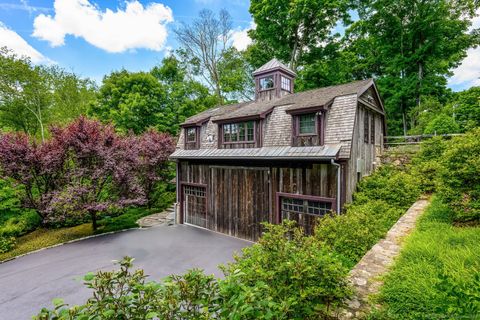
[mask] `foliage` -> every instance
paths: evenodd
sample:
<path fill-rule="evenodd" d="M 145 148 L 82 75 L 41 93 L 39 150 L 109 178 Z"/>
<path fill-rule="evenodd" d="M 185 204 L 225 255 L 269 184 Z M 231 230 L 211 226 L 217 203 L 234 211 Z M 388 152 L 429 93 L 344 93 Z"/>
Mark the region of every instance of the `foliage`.
<path fill-rule="evenodd" d="M 478 244 L 480 240 L 480 231 L 478 227 L 462 228 L 452 226 L 453 213 L 447 204 L 442 203 L 438 197 L 434 197 L 430 206 L 419 219 L 416 229 L 407 240 L 398 259 L 385 279 L 378 301 L 384 306 L 373 318 L 397 319 L 464 318 L 474 318 L 480 311 L 480 290 L 479 281 L 480 263 L 478 258 L 480 251 Z"/>
<path fill-rule="evenodd" d="M 361 180 L 358 185 L 357 191 L 354 195 L 354 204 L 365 204 L 373 200 L 383 200 L 391 206 L 399 209 L 404 210 L 411 206 L 416 200 L 420 194 L 421 191 L 418 186 L 417 178 L 413 176 L 408 172 L 400 170 L 391 166 L 385 166 L 387 165 L 381 167 L 372 175 Z"/>
<path fill-rule="evenodd" d="M 0 122 L 5 130 L 20 130 L 30 135 L 35 135 L 39 133 L 43 140 L 46 135 L 46 128 L 49 123 L 66 123 L 85 113 L 87 105 L 95 99 L 96 86 L 91 80 L 83 79 L 56 66 L 34 66 L 28 58 L 18 56 L 6 48 L 0 48 L 0 94 L 1 98 L 0 105 Z"/>
<path fill-rule="evenodd" d="M 225 100 L 228 96 L 239 96 L 243 98 L 252 99 L 248 95 L 248 90 L 244 89 L 252 86 L 250 74 L 251 70 L 246 62 L 243 55 L 232 46 L 231 35 L 232 37 L 232 23 L 230 14 L 225 10 L 219 10 L 218 17 L 212 11 L 205 9 L 200 11 L 199 16 L 190 24 L 183 23 L 178 29 L 173 30 L 180 45 L 180 48 L 177 53 L 183 65 L 188 66 L 189 73 L 194 76 L 201 78 L 201 82 L 207 83 L 209 87 L 216 99 L 220 104 L 224 104 Z"/>
<path fill-rule="evenodd" d="M 461 92 L 455 93 L 449 105 L 449 110 L 461 127 L 463 132 L 468 131 L 472 129 L 480 126 L 480 87 L 473 87 Z"/>
<path fill-rule="evenodd" d="M 440 114 L 431 120 L 426 126 L 424 133 L 427 134 L 440 134 L 457 133 L 461 130 L 458 125 L 453 118 L 449 116 L 444 114 Z"/>
<path fill-rule="evenodd" d="M 315 229 L 315 238 L 321 243 L 346 258 L 346 263 L 351 267 L 380 239 L 386 234 L 391 227 L 405 211 L 419 196 L 421 191 L 418 185 L 418 180 L 408 173 L 390 166 L 383 166 L 370 176 L 363 179 L 358 185 L 358 190 L 354 195 L 354 200 L 352 204 L 347 206 L 344 214 L 327 216 L 320 220 Z"/>
<path fill-rule="evenodd" d="M 0 219 L 0 236 L 9 236 L 18 237 L 29 232 L 33 230 L 40 225 L 41 219 L 35 211 L 30 209 L 14 214 L 10 214 L 5 216 Z"/>
<path fill-rule="evenodd" d="M 386 234 L 391 227 L 405 211 L 391 206 L 381 200 L 372 200 L 364 204 L 350 206 L 346 209 L 346 213 L 338 216 L 327 216 L 319 222 L 315 230 L 315 236 L 319 242 L 346 258 L 345 262 L 349 267 L 353 267 L 358 260 L 375 244 Z"/>
<path fill-rule="evenodd" d="M 134 73 L 124 70 L 117 72 L 113 72 L 104 78 L 98 94 L 98 99 L 96 103 L 92 104 L 89 110 L 89 114 L 93 115 L 106 122 L 110 121 L 114 124 L 116 129 L 125 132 L 131 130 L 137 134 L 154 127 L 160 122 L 164 114 L 167 99 L 165 88 L 152 74 L 145 72 L 140 72 Z"/>
<path fill-rule="evenodd" d="M 1 235 L 0 236 L 0 254 L 3 253 L 5 253 L 11 251 L 15 247 L 16 241 L 15 237 L 9 237 Z"/>
<path fill-rule="evenodd" d="M 154 200 L 153 196 L 155 187 L 157 186 L 159 181 L 167 181 L 173 178 L 172 174 L 173 170 L 169 170 L 168 157 L 172 154 L 175 149 L 175 141 L 171 136 L 151 129 L 147 131 L 142 135 L 138 137 L 136 145 L 138 149 L 138 172 L 140 183 L 145 193 L 148 207 L 151 208 Z"/>
<path fill-rule="evenodd" d="M 480 177 L 478 173 L 480 170 L 480 129 L 476 129 L 462 136 L 453 138 L 448 144 L 441 160 L 442 167 L 439 174 L 438 181 L 438 188 L 439 194 L 444 202 L 447 203 L 456 214 L 456 219 L 463 222 L 472 221 L 479 222 L 480 216 Z"/>
<path fill-rule="evenodd" d="M 51 129 L 52 137 L 40 144 L 31 141 L 23 134 L 3 134 L 0 139 L 0 161 L 4 174 L 24 186 L 26 194 L 26 203 L 30 208 L 35 208 L 45 222 L 63 223 L 84 221 L 85 217 L 90 217 L 94 229 L 96 229 L 97 214 L 111 210 L 144 203 L 145 192 L 152 192 L 153 186 L 162 176 L 167 154 L 173 150 L 173 141 L 169 136 L 151 131 L 140 137 L 118 135 L 111 126 L 104 126 L 97 122 L 82 117 L 64 128 L 57 127 Z"/>
<path fill-rule="evenodd" d="M 316 319 L 328 316 L 330 312 L 349 296 L 350 292 L 346 280 L 348 270 L 343 266 L 336 256 L 318 244 L 313 237 L 306 237 L 300 227 L 296 227 L 293 221 L 286 221 L 281 225 L 266 225 L 266 231 L 260 239 L 258 243 L 244 249 L 242 255 L 234 257 L 235 261 L 224 268 L 227 280 L 233 274 L 237 274 L 237 279 L 243 286 L 254 288 L 260 283 L 263 287 L 263 296 L 277 306 L 278 312 L 286 319 Z M 246 318 L 255 318 L 253 313 Z"/>
<path fill-rule="evenodd" d="M 162 84 L 167 96 L 164 112 L 156 124 L 156 128 L 161 132 L 167 132 L 173 135 L 178 134 L 180 125 L 185 119 L 213 106 L 217 103 L 217 99 L 209 93 L 209 89 L 201 83 L 192 79 L 187 67 L 173 55 L 163 59 L 161 64 L 155 67 L 151 70 L 151 74 Z"/>
<path fill-rule="evenodd" d="M 420 104 L 423 95 L 441 97 L 445 95 L 446 79 L 450 74 L 450 70 L 458 65 L 466 55 L 466 50 L 479 44 L 478 32 L 470 32 L 471 20 L 479 3 L 472 0 L 453 1 L 387 0 L 367 0 L 358 2 L 359 21 L 355 22 L 349 31 L 353 42 L 360 41 L 368 41 L 371 46 L 365 46 L 365 51 L 356 53 L 364 57 L 372 75 L 378 75 L 378 83 L 383 96 L 388 114 L 389 131 L 393 136 L 402 133 L 402 124 L 406 132 L 407 116 L 412 108 Z"/>
<path fill-rule="evenodd" d="M 424 141 L 421 145 L 420 151 L 418 153 L 412 160 L 412 164 L 411 171 L 413 176 L 417 177 L 420 187 L 423 192 L 430 193 L 434 192 L 436 188 L 437 175 L 441 167 L 441 159 L 446 148 L 446 143 L 442 137 L 438 136 Z"/>
<path fill-rule="evenodd" d="M 173 275 L 160 282 L 148 282 L 142 270 L 131 271 L 133 259 L 127 257 L 122 260 L 118 271 L 91 273 L 86 275 L 84 279 L 86 285 L 93 290 L 93 295 L 84 305 L 69 307 L 60 299 L 54 299 L 54 310 L 43 309 L 34 319 L 44 320 L 55 319 L 164 319 L 309 319 L 328 318 L 327 313 L 334 307 L 339 306 L 351 292 L 346 278 L 348 270 L 342 265 L 335 255 L 319 247 L 312 237 L 305 237 L 300 228 L 294 227 L 293 222 L 287 222 L 282 225 L 274 226 L 266 226 L 267 231 L 260 242 L 245 250 L 242 256 L 237 256 L 234 262 L 224 267 L 225 279 L 217 279 L 198 270 L 191 270 L 183 275 Z"/>
<path fill-rule="evenodd" d="M 309 55 L 314 56 L 316 60 L 321 60 L 322 56 L 316 50 L 320 44 L 328 42 L 332 39 L 332 30 L 340 19 L 348 19 L 348 2 L 343 0 L 327 1 L 314 1 L 254 0 L 250 3 L 250 11 L 257 27 L 248 33 L 254 41 L 253 47 L 263 54 L 256 54 L 260 59 L 257 66 L 266 63 L 271 57 L 276 57 L 289 63 L 290 68 L 295 71 L 300 66 L 304 65 L 305 60 Z"/>

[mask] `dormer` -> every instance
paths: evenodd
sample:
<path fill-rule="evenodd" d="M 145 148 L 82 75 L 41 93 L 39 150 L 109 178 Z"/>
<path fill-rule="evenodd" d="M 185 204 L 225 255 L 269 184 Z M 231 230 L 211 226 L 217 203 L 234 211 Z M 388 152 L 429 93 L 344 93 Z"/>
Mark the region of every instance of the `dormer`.
<path fill-rule="evenodd" d="M 274 58 L 261 67 L 254 71 L 253 74 L 255 82 L 255 101 L 261 101 L 276 99 L 288 94 L 293 93 L 294 85 L 294 81 L 296 74 L 282 63 Z"/>

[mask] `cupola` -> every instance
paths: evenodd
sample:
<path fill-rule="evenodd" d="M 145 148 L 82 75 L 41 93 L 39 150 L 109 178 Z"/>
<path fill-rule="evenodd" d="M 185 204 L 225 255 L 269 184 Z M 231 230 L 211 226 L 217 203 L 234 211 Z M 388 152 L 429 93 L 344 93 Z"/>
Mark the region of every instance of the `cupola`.
<path fill-rule="evenodd" d="M 296 76 L 296 73 L 282 63 L 274 58 L 253 72 L 253 76 L 255 81 L 255 100 L 261 101 L 266 100 L 271 100 L 282 97 L 287 94 L 293 93 L 294 84 L 294 80 Z"/>

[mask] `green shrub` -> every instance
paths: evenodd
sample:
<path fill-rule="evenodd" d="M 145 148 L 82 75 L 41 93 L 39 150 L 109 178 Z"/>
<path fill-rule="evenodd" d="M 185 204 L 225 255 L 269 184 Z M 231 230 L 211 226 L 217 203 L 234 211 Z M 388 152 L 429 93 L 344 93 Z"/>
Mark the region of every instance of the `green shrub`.
<path fill-rule="evenodd" d="M 380 239 L 385 235 L 392 226 L 404 212 L 404 210 L 388 205 L 384 200 L 373 200 L 366 203 L 358 205 L 351 205 L 347 207 L 345 214 L 324 217 L 317 225 L 315 232 L 315 237 L 319 242 L 345 257 L 350 268 L 353 267 L 358 260 Z"/>
<path fill-rule="evenodd" d="M 0 253 L 5 253 L 11 251 L 15 247 L 16 241 L 14 237 L 12 237 L 0 236 Z"/>
<path fill-rule="evenodd" d="M 452 117 L 448 115 L 444 114 L 440 114 L 432 119 L 426 126 L 424 132 L 426 134 L 443 134 L 456 133 L 460 132 L 460 127 Z"/>
<path fill-rule="evenodd" d="M 456 213 L 456 220 L 463 222 L 473 221 L 478 222 L 480 218 L 480 129 L 476 129 L 462 136 L 453 138 L 448 144 L 441 161 L 442 168 L 440 169 L 438 179 L 438 191 L 443 201 L 449 205 L 452 210 Z"/>
<path fill-rule="evenodd" d="M 411 174 L 416 177 L 423 192 L 430 193 L 435 192 L 438 175 L 441 168 L 441 159 L 446 148 L 447 142 L 441 137 L 432 137 L 434 138 L 422 142 L 420 150 L 416 156 L 412 160 Z"/>
<path fill-rule="evenodd" d="M 234 262 L 223 268 L 227 279 L 236 272 L 240 271 L 239 279 L 242 284 L 253 289 L 258 284 L 265 284 L 264 299 L 270 300 L 279 306 L 286 319 L 318 319 L 325 316 L 334 308 L 340 305 L 349 294 L 350 290 L 346 280 L 348 269 L 343 265 L 335 254 L 323 247 L 312 237 L 304 237 L 302 229 L 298 227 L 291 221 L 286 221 L 281 225 L 266 225 L 267 232 L 262 236 L 258 243 L 244 249 L 242 255 L 234 258 Z"/>
<path fill-rule="evenodd" d="M 357 191 L 354 195 L 354 204 L 366 204 L 373 200 L 383 200 L 389 205 L 395 207 L 405 209 L 412 205 L 419 196 L 421 192 L 418 179 L 410 174 L 392 166 L 385 166 L 387 165 L 381 167 L 374 173 L 370 176 L 363 179 L 359 182 Z"/>
<path fill-rule="evenodd" d="M 35 211 L 30 209 L 17 214 L 11 215 L 7 218 L 4 221 L 0 226 L 0 236 L 18 237 L 27 233 L 33 230 L 40 225 L 41 219 L 39 215 Z"/>
<path fill-rule="evenodd" d="M 370 176 L 361 180 L 358 186 L 358 190 L 354 195 L 354 200 L 352 204 L 346 206 L 344 214 L 327 216 L 320 220 L 315 230 L 315 237 L 322 245 L 332 249 L 346 259 L 347 266 L 351 267 L 377 242 L 382 238 L 405 211 L 409 207 L 414 203 L 421 193 L 418 178 L 393 166 L 383 166 Z"/>

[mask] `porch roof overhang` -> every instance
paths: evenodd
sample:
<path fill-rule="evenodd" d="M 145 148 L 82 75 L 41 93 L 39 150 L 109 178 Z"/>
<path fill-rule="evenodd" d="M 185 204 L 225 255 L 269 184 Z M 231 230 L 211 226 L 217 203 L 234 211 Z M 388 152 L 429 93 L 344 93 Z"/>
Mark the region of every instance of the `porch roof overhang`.
<path fill-rule="evenodd" d="M 177 149 L 170 157 L 170 159 L 227 159 L 264 160 L 324 160 L 337 159 L 341 146 L 340 144 L 330 144 L 322 146 L 300 147 L 292 147 L 288 146 L 274 147 L 250 148 L 232 149 L 201 149 L 191 150 Z"/>

